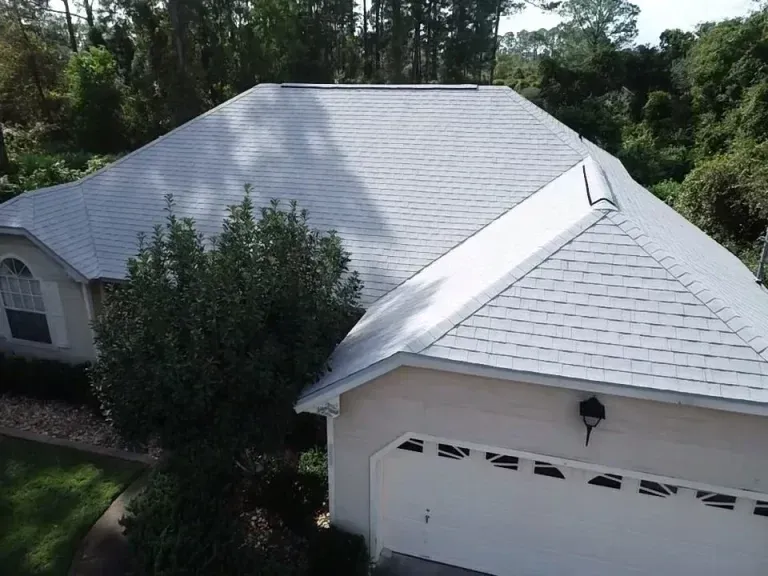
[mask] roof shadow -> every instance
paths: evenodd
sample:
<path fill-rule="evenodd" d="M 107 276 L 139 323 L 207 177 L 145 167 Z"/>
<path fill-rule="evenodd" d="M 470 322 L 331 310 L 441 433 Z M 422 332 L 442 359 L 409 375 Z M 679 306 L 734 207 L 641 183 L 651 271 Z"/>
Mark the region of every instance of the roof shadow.
<path fill-rule="evenodd" d="M 207 237 L 219 234 L 228 207 L 241 201 L 247 184 L 252 186 L 251 196 L 256 207 L 268 205 L 273 198 L 286 205 L 293 200 L 309 212 L 310 225 L 322 231 L 337 230 L 352 259 L 351 269 L 359 269 L 364 282 L 363 303 L 367 305 L 381 295 L 380 285 L 398 284 L 400 280 L 391 277 L 385 262 L 374 270 L 370 265 L 370 253 L 376 250 L 378 233 L 386 238 L 388 228 L 366 186 L 355 174 L 331 126 L 327 105 L 318 98 L 317 91 L 276 86 L 260 86 L 223 106 L 214 113 L 204 115 L 134 154 L 86 182 L 87 203 L 101 263 L 124 261 L 136 252 L 138 233 L 148 233 L 165 218 L 163 195 L 173 192 L 176 215 L 195 219 L 197 230 Z M 115 264 L 108 265 L 107 278 L 119 274 Z"/>

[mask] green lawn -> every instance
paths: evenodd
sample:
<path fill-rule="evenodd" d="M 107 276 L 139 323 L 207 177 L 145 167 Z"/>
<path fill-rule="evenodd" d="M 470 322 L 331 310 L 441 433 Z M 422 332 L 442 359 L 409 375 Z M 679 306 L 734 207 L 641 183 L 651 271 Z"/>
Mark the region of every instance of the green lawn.
<path fill-rule="evenodd" d="M 75 551 L 87 531 L 125 486 L 138 475 L 142 468 L 141 464 L 92 455 L 78 451 L 0 436 L 0 574 L 11 576 L 66 576 Z"/>

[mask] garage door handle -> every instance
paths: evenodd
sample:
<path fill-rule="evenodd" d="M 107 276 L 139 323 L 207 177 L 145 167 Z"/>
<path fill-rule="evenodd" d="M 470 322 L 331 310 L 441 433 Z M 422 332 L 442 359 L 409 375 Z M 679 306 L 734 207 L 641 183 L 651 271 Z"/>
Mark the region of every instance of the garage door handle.
<path fill-rule="evenodd" d="M 430 518 L 430 513 L 429 515 L 430 510 L 428 509 L 426 510 L 425 519 L 425 523 L 429 524 L 428 523 Z"/>

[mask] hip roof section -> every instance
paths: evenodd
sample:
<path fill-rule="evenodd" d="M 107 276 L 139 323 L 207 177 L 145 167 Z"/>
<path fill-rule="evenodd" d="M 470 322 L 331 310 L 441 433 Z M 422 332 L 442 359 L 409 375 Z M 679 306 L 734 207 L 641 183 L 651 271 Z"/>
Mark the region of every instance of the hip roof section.
<path fill-rule="evenodd" d="M 364 282 L 364 305 L 369 305 L 580 161 L 584 155 L 538 119 L 510 89 L 503 87 L 261 85 L 257 86 L 76 184 L 55 189 L 30 202 L 31 193 L 0 207 L 0 226 L 22 226 L 33 234 L 46 237 L 46 243 L 88 278 L 122 279 L 125 275 L 127 259 L 137 253 L 137 237 L 163 221 L 166 194 L 173 194 L 177 215 L 194 218 L 200 231 L 207 236 L 219 234 L 227 207 L 242 200 L 245 184 L 251 184 L 255 205 L 265 205 L 272 199 L 295 200 L 309 212 L 311 226 L 338 232 Z M 52 222 L 45 214 L 76 210 L 66 225 L 78 242 L 47 232 Z M 70 197 L 79 197 L 73 209 Z"/>

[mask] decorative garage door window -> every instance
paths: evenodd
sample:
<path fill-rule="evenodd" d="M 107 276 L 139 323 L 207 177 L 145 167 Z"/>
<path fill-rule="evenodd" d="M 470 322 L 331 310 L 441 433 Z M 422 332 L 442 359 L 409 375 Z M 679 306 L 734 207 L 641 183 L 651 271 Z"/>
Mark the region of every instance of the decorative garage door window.
<path fill-rule="evenodd" d="M 602 475 L 595 476 L 587 483 L 591 485 L 604 487 L 619 490 L 621 489 L 623 477 L 621 475 L 611 474 L 606 474 Z"/>
<path fill-rule="evenodd" d="M 675 495 L 678 491 L 678 487 L 645 480 L 640 481 L 639 493 L 642 494 L 659 497 L 667 497 Z"/>
<path fill-rule="evenodd" d="M 495 467 L 498 468 L 514 470 L 518 470 L 519 466 L 519 458 L 512 456 L 487 452 L 485 454 L 485 459 Z"/>
<path fill-rule="evenodd" d="M 564 473 L 557 467 L 547 462 L 540 461 L 536 461 L 534 467 L 534 473 L 538 475 L 561 479 L 565 479 Z"/>
<path fill-rule="evenodd" d="M 424 449 L 424 441 L 417 439 L 409 439 L 404 442 L 398 446 L 399 449 L 414 452 L 423 453 Z"/>
<path fill-rule="evenodd" d="M 45 312 L 45 308 L 39 280 L 34 277 L 28 267 L 18 259 L 8 258 L 0 262 L 0 293 L 12 337 L 17 339 L 51 344 L 51 337 Z"/>
<path fill-rule="evenodd" d="M 470 451 L 468 448 L 465 448 L 448 444 L 438 443 L 438 456 L 446 458 L 455 459 L 460 460 L 469 457 Z"/>
<path fill-rule="evenodd" d="M 467 448 L 460 445 L 441 442 L 431 442 L 416 438 L 407 438 L 396 447 L 401 450 L 423 454 L 435 455 L 435 448 L 438 457 L 455 460 L 469 459 L 471 454 L 475 453 L 471 461 L 501 470 L 507 470 L 528 473 L 532 471 L 534 475 L 564 480 L 566 477 L 572 480 L 585 482 L 589 485 L 612 490 L 633 490 L 642 495 L 660 499 L 677 497 L 682 489 L 693 491 L 697 500 L 706 507 L 731 511 L 736 510 L 737 496 L 706 491 L 681 488 L 677 486 L 645 479 L 637 479 L 633 482 L 625 483 L 625 477 L 619 474 L 609 473 L 600 474 L 592 473 L 566 475 L 566 471 L 571 469 L 567 466 L 556 465 L 546 461 L 532 460 L 509 454 Z M 768 500 L 760 501 L 751 500 L 748 506 L 739 509 L 747 510 L 749 514 L 768 518 Z M 428 452 L 427 445 L 431 447 Z"/>
<path fill-rule="evenodd" d="M 698 491 L 696 497 L 706 505 L 711 507 L 729 510 L 733 510 L 735 506 L 736 500 L 735 496 L 726 495 L 703 491 Z"/>

